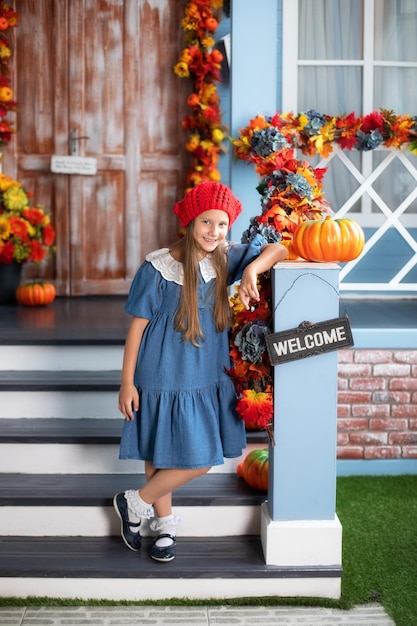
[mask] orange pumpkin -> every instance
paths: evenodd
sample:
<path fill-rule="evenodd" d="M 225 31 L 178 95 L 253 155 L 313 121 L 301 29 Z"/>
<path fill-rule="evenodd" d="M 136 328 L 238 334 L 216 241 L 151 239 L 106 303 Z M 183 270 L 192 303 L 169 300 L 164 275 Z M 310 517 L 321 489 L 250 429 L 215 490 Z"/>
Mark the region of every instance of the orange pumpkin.
<path fill-rule="evenodd" d="M 16 291 L 16 299 L 19 304 L 26 306 L 44 306 L 53 302 L 56 296 L 55 286 L 51 283 L 47 282 L 35 282 L 33 283 L 24 283 L 19 286 Z"/>
<path fill-rule="evenodd" d="M 256 489 L 263 491 L 268 491 L 268 478 L 269 456 L 269 452 L 267 448 L 266 449 L 252 450 L 237 467 L 237 473 L 239 477 L 243 478 L 248 485 Z"/>
<path fill-rule="evenodd" d="M 363 249 L 365 240 L 363 231 L 359 224 L 353 220 L 348 218 L 334 219 L 328 216 L 322 220 L 309 220 L 301 223 L 297 228 L 293 237 L 293 247 L 295 252 L 301 257 L 309 261 L 320 262 L 345 262 L 350 261 L 358 257 L 361 253 Z"/>

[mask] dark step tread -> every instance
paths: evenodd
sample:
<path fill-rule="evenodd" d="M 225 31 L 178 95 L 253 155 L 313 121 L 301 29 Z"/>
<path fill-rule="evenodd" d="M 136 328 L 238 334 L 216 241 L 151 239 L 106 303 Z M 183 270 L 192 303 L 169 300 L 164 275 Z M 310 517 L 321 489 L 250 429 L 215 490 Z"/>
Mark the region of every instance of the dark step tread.
<path fill-rule="evenodd" d="M 77 443 L 88 444 L 119 444 L 123 421 L 123 416 L 116 419 L 82 418 L 0 418 L 0 443 L 62 443 L 73 444 Z M 267 437 L 265 431 L 248 431 L 246 437 L 248 443 L 258 443 L 267 446 Z"/>
<path fill-rule="evenodd" d="M 123 416 L 118 419 L 83 418 L 0 418 L 0 443 L 64 443 L 119 444 L 123 423 Z"/>
<path fill-rule="evenodd" d="M 45 307 L 2 306 L 2 314 L 0 320 L 0 343 L 6 345 L 124 345 L 131 317 L 124 312 L 127 296 L 92 296 L 90 297 L 75 297 L 69 298 L 59 297 L 51 304 Z"/>
<path fill-rule="evenodd" d="M 0 474 L 0 506 L 28 507 L 33 506 L 89 506 L 112 506 L 113 494 L 130 489 L 139 489 L 145 480 L 144 474 L 70 474 L 64 475 L 42 474 Z M 256 506 L 267 500 L 267 494 L 251 488 L 235 472 L 230 473 L 214 473 L 199 477 L 175 491 L 173 495 L 173 506 Z"/>
<path fill-rule="evenodd" d="M 24 370 L 12 370 L 10 371 L 0 371 L 0 391 L 118 391 L 120 384 L 120 370 L 115 370 L 92 371 L 90 370 L 48 371 Z"/>
<path fill-rule="evenodd" d="M 296 578 L 309 576 L 320 577 L 341 577 L 340 567 L 282 567 L 265 564 L 260 538 L 251 535 L 241 537 L 230 537 L 178 538 L 177 557 L 173 562 L 163 564 L 153 561 L 148 555 L 153 538 L 144 538 L 141 552 L 135 553 L 126 548 L 119 537 L 99 538 L 51 538 L 6 537 L 0 539 L 0 548 L 2 556 L 0 566 L 0 577 L 85 578 L 165 578 L 199 578 L 203 579 L 220 578 L 289 578 Z"/>

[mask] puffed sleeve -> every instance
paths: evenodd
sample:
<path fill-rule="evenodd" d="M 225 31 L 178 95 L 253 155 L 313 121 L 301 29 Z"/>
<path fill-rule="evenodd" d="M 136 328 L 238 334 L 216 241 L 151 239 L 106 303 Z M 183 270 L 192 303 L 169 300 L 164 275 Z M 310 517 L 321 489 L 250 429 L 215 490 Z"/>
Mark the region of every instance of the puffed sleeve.
<path fill-rule="evenodd" d="M 228 286 L 241 279 L 243 272 L 247 265 L 257 258 L 261 252 L 263 247 L 269 242 L 261 235 L 257 234 L 250 243 L 244 244 L 231 244 L 228 248 Z"/>
<path fill-rule="evenodd" d="M 148 319 L 152 319 L 160 307 L 162 299 L 161 284 L 161 274 L 154 268 L 150 262 L 145 261 L 139 268 L 131 285 L 125 309 L 127 313 L 133 316 Z"/>

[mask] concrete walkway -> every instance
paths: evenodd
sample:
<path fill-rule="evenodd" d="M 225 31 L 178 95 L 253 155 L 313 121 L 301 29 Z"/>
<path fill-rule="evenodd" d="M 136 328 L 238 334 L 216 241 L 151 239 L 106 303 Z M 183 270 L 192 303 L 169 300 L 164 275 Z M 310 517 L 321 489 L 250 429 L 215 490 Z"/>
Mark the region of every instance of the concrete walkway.
<path fill-rule="evenodd" d="M 161 626 L 250 626 L 261 624 L 269 626 L 396 626 L 379 604 L 369 604 L 356 607 L 352 610 L 346 611 L 314 607 L 231 607 L 227 606 L 205 607 L 155 607 L 151 606 L 107 607 L 0 607 L 0 626 L 6 626 L 47 626 L 121 626 L 126 625 Z"/>

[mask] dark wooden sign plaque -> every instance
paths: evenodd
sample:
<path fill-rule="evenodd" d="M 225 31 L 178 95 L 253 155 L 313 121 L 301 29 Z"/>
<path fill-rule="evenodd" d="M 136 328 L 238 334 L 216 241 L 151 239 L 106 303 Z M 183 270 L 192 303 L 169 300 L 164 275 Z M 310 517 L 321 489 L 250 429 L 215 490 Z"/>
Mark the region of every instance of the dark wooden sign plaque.
<path fill-rule="evenodd" d="M 302 322 L 298 327 L 284 331 L 265 335 L 266 343 L 269 357 L 272 365 L 275 365 L 332 351 L 347 347 L 354 346 L 349 320 L 346 316 L 316 323 L 312 323 L 307 321 Z"/>

